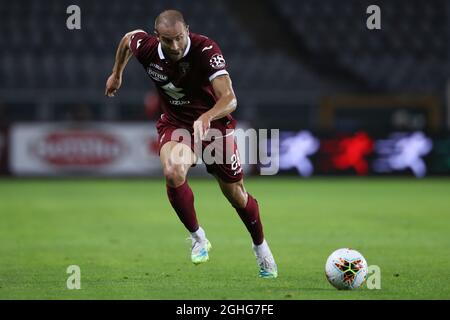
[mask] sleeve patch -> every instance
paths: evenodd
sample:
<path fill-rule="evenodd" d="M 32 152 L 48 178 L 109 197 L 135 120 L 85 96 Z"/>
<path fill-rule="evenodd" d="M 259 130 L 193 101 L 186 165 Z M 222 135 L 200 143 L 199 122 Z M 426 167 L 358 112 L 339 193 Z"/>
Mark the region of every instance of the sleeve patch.
<path fill-rule="evenodd" d="M 209 61 L 211 67 L 218 70 L 219 69 L 223 69 L 226 65 L 225 59 L 224 58 L 222 54 L 219 54 L 217 53 L 213 55 Z"/>

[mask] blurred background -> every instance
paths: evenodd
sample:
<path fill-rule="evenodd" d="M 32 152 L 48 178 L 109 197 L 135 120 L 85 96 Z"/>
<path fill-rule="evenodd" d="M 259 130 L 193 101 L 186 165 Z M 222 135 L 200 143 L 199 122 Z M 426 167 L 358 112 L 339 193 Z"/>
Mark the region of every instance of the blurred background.
<path fill-rule="evenodd" d="M 138 62 L 132 59 L 126 69 L 121 89 L 114 99 L 104 97 L 105 82 L 112 69 L 117 46 L 124 33 L 139 28 L 152 33 L 154 19 L 163 10 L 173 8 L 183 12 L 191 31 L 209 36 L 220 45 L 226 60 L 238 100 L 238 108 L 234 114 L 243 128 L 280 129 L 280 174 L 300 176 L 323 175 L 403 175 L 421 177 L 429 175 L 450 175 L 450 69 L 449 28 L 450 2 L 443 0 L 424 1 L 306 0 L 188 1 L 108 0 L 82 1 L 48 0 L 42 1 L 0 0 L 0 174 L 16 176 L 102 175 L 161 176 L 154 125 L 161 112 L 153 85 Z M 70 30 L 66 27 L 67 7 L 74 4 L 81 8 L 81 30 Z M 374 4 L 381 8 L 381 30 L 370 30 L 366 27 L 367 7 Z M 206 175 L 205 169 L 196 168 L 193 174 Z M 253 166 L 248 172 L 259 173 L 258 166 Z"/>

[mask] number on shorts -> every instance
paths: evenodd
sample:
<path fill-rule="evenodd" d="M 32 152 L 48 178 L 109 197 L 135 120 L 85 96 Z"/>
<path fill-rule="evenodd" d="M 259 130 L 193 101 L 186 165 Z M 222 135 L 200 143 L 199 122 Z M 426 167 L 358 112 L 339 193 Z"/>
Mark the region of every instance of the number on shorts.
<path fill-rule="evenodd" d="M 241 166 L 239 157 L 237 153 L 236 153 L 231 156 L 231 166 L 232 170 L 236 170 Z"/>

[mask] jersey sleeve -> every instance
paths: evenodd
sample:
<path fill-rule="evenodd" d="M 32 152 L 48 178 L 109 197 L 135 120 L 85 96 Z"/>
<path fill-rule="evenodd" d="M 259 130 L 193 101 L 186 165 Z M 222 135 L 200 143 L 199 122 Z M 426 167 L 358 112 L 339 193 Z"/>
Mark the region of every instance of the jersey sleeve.
<path fill-rule="evenodd" d="M 228 74 L 226 69 L 227 65 L 225 59 L 219 46 L 215 42 L 209 39 L 202 44 L 201 54 L 201 59 L 203 67 L 205 71 L 206 75 L 211 83 L 217 76 Z"/>
<path fill-rule="evenodd" d="M 152 44 L 154 43 L 151 38 L 147 33 L 143 31 L 139 31 L 132 35 L 131 38 L 129 46 L 134 56 L 138 59 L 141 64 L 144 64 L 145 62 L 148 58 L 150 54 L 152 48 Z"/>

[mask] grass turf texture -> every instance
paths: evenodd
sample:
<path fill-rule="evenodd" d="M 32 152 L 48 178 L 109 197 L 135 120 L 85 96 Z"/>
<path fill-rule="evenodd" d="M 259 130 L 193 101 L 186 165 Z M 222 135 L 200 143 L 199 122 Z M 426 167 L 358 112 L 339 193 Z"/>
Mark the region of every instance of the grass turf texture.
<path fill-rule="evenodd" d="M 186 241 L 187 234 L 166 199 L 164 181 L 157 180 L 0 180 L 0 299 L 450 299 L 450 181 L 446 179 L 309 179 L 255 178 L 246 181 L 246 187 L 259 201 L 265 232 L 279 267 L 279 279 L 259 279 L 249 237 L 237 214 L 225 200 L 214 180 L 189 180 L 195 195 L 198 217 L 213 246 L 208 263 L 195 267 L 190 261 L 190 242 Z M 381 290 L 369 290 L 365 285 L 356 291 L 338 291 L 329 284 L 324 275 L 324 265 L 329 253 L 340 247 L 354 247 L 365 256 L 369 265 L 375 264 L 381 267 Z M 81 290 L 68 290 L 66 268 L 70 265 L 79 265 L 81 269 Z"/>

